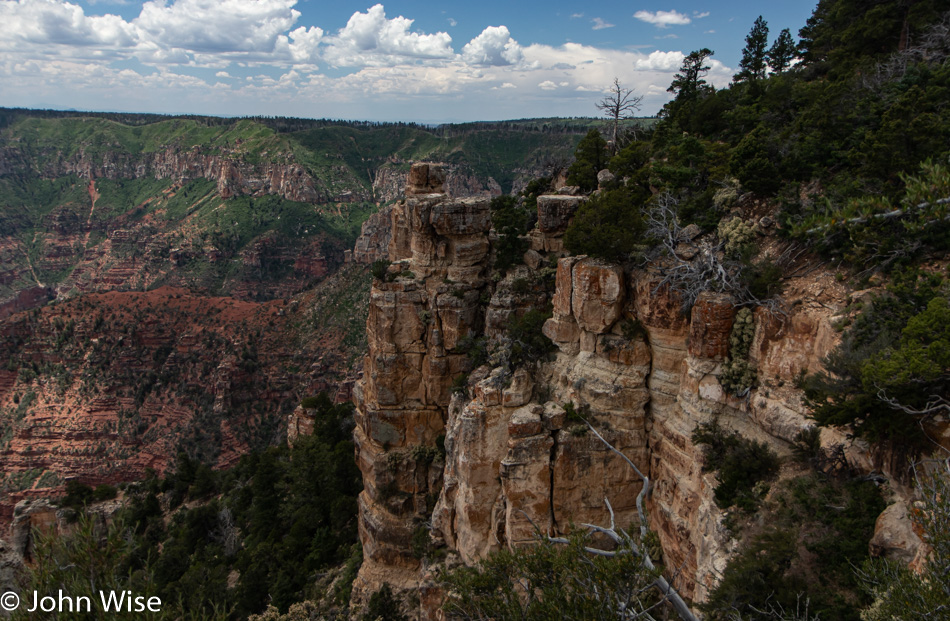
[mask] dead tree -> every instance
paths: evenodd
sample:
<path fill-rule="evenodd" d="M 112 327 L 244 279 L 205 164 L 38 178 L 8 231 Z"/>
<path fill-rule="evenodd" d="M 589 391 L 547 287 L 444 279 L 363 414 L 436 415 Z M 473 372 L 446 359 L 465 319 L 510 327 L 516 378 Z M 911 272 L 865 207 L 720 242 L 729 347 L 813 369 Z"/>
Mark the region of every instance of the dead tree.
<path fill-rule="evenodd" d="M 619 82 L 619 78 L 615 78 L 609 93 L 595 106 L 600 110 L 612 121 L 612 148 L 615 153 L 618 149 L 619 126 L 621 120 L 634 118 L 634 113 L 640 110 L 643 95 L 635 95 L 633 90 L 622 87 Z"/>
<path fill-rule="evenodd" d="M 771 312 L 783 313 L 779 301 L 772 299 L 762 300 L 753 295 L 741 277 L 742 263 L 727 257 L 723 240 L 704 240 L 696 245 L 696 254 L 684 255 L 683 246 L 691 240 L 680 223 L 677 214 L 678 201 L 668 193 L 658 197 L 653 207 L 646 214 L 648 233 L 655 243 L 652 253 L 646 258 L 653 260 L 663 278 L 654 288 L 654 294 L 666 285 L 681 298 L 683 311 L 687 313 L 702 292 L 711 291 L 733 294 L 737 305 L 751 304 L 765 307 Z"/>

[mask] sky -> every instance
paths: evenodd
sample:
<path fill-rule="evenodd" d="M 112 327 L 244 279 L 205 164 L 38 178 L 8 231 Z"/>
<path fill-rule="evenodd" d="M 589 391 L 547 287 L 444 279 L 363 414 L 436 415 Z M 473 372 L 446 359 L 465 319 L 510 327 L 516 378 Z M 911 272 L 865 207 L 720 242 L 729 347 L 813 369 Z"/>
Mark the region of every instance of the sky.
<path fill-rule="evenodd" d="M 256 115 L 432 123 L 565 116 L 598 116 L 595 104 L 615 79 L 643 97 L 641 115 L 654 115 L 671 96 L 666 90 L 687 53 L 707 46 L 715 52 L 707 80 L 719 88 L 727 85 L 736 71 L 745 37 L 760 13 L 768 21 L 771 41 L 786 27 L 795 36 L 815 8 L 815 0 L 751 3 L 744 1 L 683 0 L 678 2 L 561 0 L 482 0 L 430 2 L 394 0 L 383 3 L 311 0 L 0 0 L 0 106 L 230 116 Z"/>

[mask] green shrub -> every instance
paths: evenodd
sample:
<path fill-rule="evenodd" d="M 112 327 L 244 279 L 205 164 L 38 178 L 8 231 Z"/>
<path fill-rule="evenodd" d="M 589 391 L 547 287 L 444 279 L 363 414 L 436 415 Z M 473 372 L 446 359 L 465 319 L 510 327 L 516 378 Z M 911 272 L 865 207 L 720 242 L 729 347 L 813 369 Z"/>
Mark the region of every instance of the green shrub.
<path fill-rule="evenodd" d="M 620 553 L 612 557 L 590 555 L 583 547 L 590 544 L 588 538 L 575 533 L 566 546 L 543 539 L 535 545 L 501 550 L 493 553 L 477 565 L 459 567 L 440 576 L 439 580 L 447 595 L 444 607 L 448 619 L 516 619 L 528 621 L 646 618 L 642 613 L 647 609 L 656 618 L 666 618 L 671 611 L 665 609 L 658 592 L 650 587 L 658 574 L 645 568 L 639 554 Z"/>
<path fill-rule="evenodd" d="M 410 457 L 416 464 L 430 464 L 442 454 L 436 446 L 432 446 L 419 444 L 412 446 L 409 452 Z"/>
<path fill-rule="evenodd" d="M 413 532 L 410 544 L 411 553 L 415 558 L 420 559 L 425 558 L 431 551 L 432 546 L 428 528 L 423 524 L 419 524 Z"/>
<path fill-rule="evenodd" d="M 513 280 L 511 284 L 511 291 L 516 294 L 522 295 L 527 293 L 531 291 L 532 285 L 531 281 L 528 278 L 520 277 Z"/>
<path fill-rule="evenodd" d="M 498 236 L 495 249 L 494 269 L 503 274 L 511 267 L 522 263 L 524 254 L 528 248 L 528 241 L 521 236 L 527 234 L 531 220 L 531 213 L 512 196 L 500 196 L 492 199 L 490 205 L 491 210 L 492 224 Z"/>
<path fill-rule="evenodd" d="M 468 374 L 460 374 L 454 378 L 450 387 L 451 392 L 457 394 L 464 394 L 467 392 L 468 382 Z"/>
<path fill-rule="evenodd" d="M 740 181 L 743 187 L 763 196 L 773 196 L 781 186 L 782 182 L 781 175 L 773 162 L 772 146 L 775 142 L 766 126 L 761 124 L 743 138 L 735 148 L 730 159 L 730 168 L 735 177 Z"/>
<path fill-rule="evenodd" d="M 715 420 L 709 423 L 700 423 L 694 430 L 690 438 L 696 444 L 703 445 L 704 464 L 702 469 L 706 472 L 717 471 L 717 486 L 714 492 L 715 501 L 720 508 L 725 509 L 735 506 L 747 512 L 753 512 L 768 489 L 758 484 L 767 481 L 777 475 L 779 467 L 779 458 L 766 444 L 745 438 L 734 431 L 727 431 Z"/>
<path fill-rule="evenodd" d="M 88 503 L 93 499 L 94 491 L 92 487 L 76 480 L 68 480 L 65 486 L 65 495 L 60 501 L 60 505 L 65 507 L 76 508 L 82 507 Z"/>
<path fill-rule="evenodd" d="M 302 408 L 307 409 L 315 409 L 321 406 L 321 400 L 315 396 L 307 397 L 302 399 L 300 404 Z"/>
<path fill-rule="evenodd" d="M 567 170 L 567 181 L 568 185 L 578 186 L 583 192 L 590 192 L 598 188 L 597 176 L 600 170 L 606 168 L 608 157 L 607 143 L 597 129 L 591 129 L 585 137 L 581 139 L 575 151 L 575 160 Z"/>
<path fill-rule="evenodd" d="M 579 207 L 572 222 L 565 232 L 564 241 L 565 247 L 574 255 L 584 254 L 614 262 L 624 262 L 645 243 L 646 226 L 642 218 L 641 207 L 637 194 L 625 188 L 619 188 L 605 191 L 592 197 Z"/>
<path fill-rule="evenodd" d="M 631 341 L 645 339 L 648 337 L 648 333 L 645 327 L 639 319 L 635 319 L 625 318 L 620 325 L 624 338 Z"/>
<path fill-rule="evenodd" d="M 938 275 L 930 275 L 910 270 L 895 274 L 886 294 L 876 297 L 864 307 L 844 335 L 840 344 L 823 362 L 828 373 L 812 375 L 805 380 L 805 393 L 816 421 L 823 426 L 848 426 L 855 435 L 877 443 L 885 443 L 909 459 L 929 444 L 925 431 L 930 423 L 926 415 L 913 415 L 912 410 L 925 410 L 933 395 L 945 394 L 950 383 L 950 331 L 947 327 L 950 315 L 945 281 Z M 894 400 L 894 406 L 883 398 Z"/>
<path fill-rule="evenodd" d="M 374 278 L 382 282 L 387 282 L 389 279 L 388 269 L 391 264 L 391 261 L 380 259 L 373 262 L 371 266 L 371 272 Z"/>
<path fill-rule="evenodd" d="M 99 484 L 93 491 L 91 497 L 92 501 L 97 502 L 114 499 L 118 496 L 118 491 L 116 487 L 108 484 Z"/>
<path fill-rule="evenodd" d="M 511 341 L 511 356 L 510 361 L 513 368 L 529 363 L 537 362 L 556 349 L 556 345 L 541 332 L 546 320 L 552 316 L 550 312 L 543 312 L 532 308 L 521 317 L 512 319 L 508 326 L 507 335 Z"/>
<path fill-rule="evenodd" d="M 488 340 L 483 336 L 477 336 L 473 333 L 469 333 L 458 341 L 456 348 L 457 351 L 467 356 L 474 369 L 487 363 L 489 358 L 488 345 Z"/>
<path fill-rule="evenodd" d="M 885 505 L 875 484 L 867 481 L 832 478 L 816 473 L 782 482 L 756 521 L 762 526 L 751 525 L 752 533 L 741 545 L 703 607 L 711 621 L 730 620 L 734 618 L 760 618 L 758 612 L 773 607 L 791 611 L 798 609 L 797 603 L 808 600 L 810 614 L 822 619 L 859 621 L 862 607 L 869 599 L 860 593 L 859 577 L 855 571 L 868 557 L 868 543 L 873 534 L 876 520 Z"/>
<path fill-rule="evenodd" d="M 384 583 L 379 589 L 371 595 L 363 615 L 360 617 L 361 621 L 408 621 L 408 618 L 401 611 L 401 601 L 393 594 L 392 589 L 388 583 Z"/>
<path fill-rule="evenodd" d="M 755 263 L 749 263 L 744 266 L 741 273 L 741 279 L 751 295 L 758 300 L 765 300 L 779 294 L 782 289 L 782 278 L 783 272 L 780 266 L 768 259 Z"/>

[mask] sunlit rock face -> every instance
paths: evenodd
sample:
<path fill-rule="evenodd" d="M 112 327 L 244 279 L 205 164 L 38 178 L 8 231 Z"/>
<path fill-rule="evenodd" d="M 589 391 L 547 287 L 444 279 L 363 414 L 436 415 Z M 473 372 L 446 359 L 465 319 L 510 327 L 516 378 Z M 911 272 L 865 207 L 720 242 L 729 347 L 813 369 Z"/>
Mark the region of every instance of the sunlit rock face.
<path fill-rule="evenodd" d="M 690 439 L 697 424 L 714 419 L 787 455 L 794 436 L 809 424 L 795 377 L 815 370 L 837 341 L 830 320 L 843 305 L 844 290 L 835 288 L 830 273 L 786 282 L 787 304 L 782 313 L 757 309 L 750 362 L 758 367 L 757 387 L 740 399 L 719 383 L 737 311 L 736 301 L 727 294 L 703 292 L 689 309 L 667 283 L 659 265 L 628 269 L 588 257 L 565 256 L 561 238 L 583 196 L 541 196 L 538 201 L 538 227 L 527 235 L 529 265 L 515 267 L 505 275 L 493 273 L 491 214 L 487 198 L 454 198 L 442 193 L 445 179 L 434 165 L 418 165 L 410 172 L 405 200 L 390 209 L 389 278 L 373 285 L 368 325 L 369 348 L 363 379 L 356 389 L 358 458 L 366 486 L 360 500 L 360 531 L 366 558 L 356 587 L 358 602 L 385 583 L 419 594 L 412 616 L 435 620 L 440 599 L 430 562 L 419 558 L 418 541 L 447 548 L 450 557 L 471 564 L 500 548 L 532 544 L 538 531 L 562 535 L 572 523 L 609 523 L 606 499 L 613 506 L 616 523 L 625 528 L 640 524 L 636 501 L 644 483 L 626 462 L 586 429 L 585 419 L 650 478 L 645 517 L 662 544 L 664 566 L 678 568 L 673 583 L 685 597 L 702 602 L 719 577 L 736 545 L 722 524 L 723 514 L 713 501 L 715 475 L 702 472 L 702 452 Z M 533 308 L 550 314 L 541 331 L 556 349 L 544 362 L 510 370 L 495 363 L 473 368 L 466 349 L 476 335 L 498 344 L 508 338 L 510 326 Z M 880 525 L 879 546 L 888 553 L 906 548 L 902 517 L 894 514 Z M 827 285 L 819 303 L 813 289 L 819 280 Z"/>

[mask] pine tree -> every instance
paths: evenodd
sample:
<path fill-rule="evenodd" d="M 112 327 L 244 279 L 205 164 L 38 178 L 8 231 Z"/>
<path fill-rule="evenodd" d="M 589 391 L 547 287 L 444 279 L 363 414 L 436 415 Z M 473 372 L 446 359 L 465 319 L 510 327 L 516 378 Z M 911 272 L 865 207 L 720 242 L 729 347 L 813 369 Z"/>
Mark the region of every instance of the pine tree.
<path fill-rule="evenodd" d="M 692 52 L 685 57 L 679 73 L 674 75 L 674 79 L 667 91 L 675 94 L 677 100 L 689 99 L 696 94 L 706 86 L 706 81 L 702 78 L 710 70 L 710 65 L 705 64 L 707 59 L 715 53 L 706 47 Z"/>
<path fill-rule="evenodd" d="M 741 69 L 734 77 L 735 82 L 747 81 L 754 82 L 765 77 L 767 62 L 768 26 L 761 14 L 756 20 L 750 32 L 745 39 L 746 45 L 742 51 L 742 58 L 739 64 Z"/>
<path fill-rule="evenodd" d="M 769 68 L 776 73 L 780 73 L 787 69 L 797 54 L 797 47 L 791 36 L 788 28 L 784 28 L 769 50 L 767 56 Z"/>
<path fill-rule="evenodd" d="M 597 173 L 606 167 L 608 159 L 607 143 L 597 129 L 591 129 L 585 137 L 580 140 L 575 151 L 575 162 L 568 168 L 567 180 L 568 184 L 579 186 L 582 191 L 589 192 L 597 188 Z"/>

